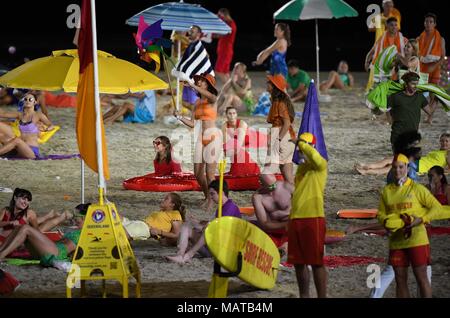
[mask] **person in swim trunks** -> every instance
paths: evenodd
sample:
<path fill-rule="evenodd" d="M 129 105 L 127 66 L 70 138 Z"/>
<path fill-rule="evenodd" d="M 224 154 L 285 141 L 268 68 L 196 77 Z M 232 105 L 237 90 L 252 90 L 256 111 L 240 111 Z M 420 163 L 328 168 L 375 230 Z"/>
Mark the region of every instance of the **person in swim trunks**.
<path fill-rule="evenodd" d="M 216 127 L 217 111 L 216 103 L 218 91 L 215 87 L 215 78 L 210 74 L 205 73 L 201 75 L 194 75 L 194 84 L 188 83 L 192 88 L 196 90 L 199 97 L 195 104 L 191 119 L 180 115 L 176 109 L 173 115 L 184 124 L 189 127 L 194 129 L 195 146 L 194 155 L 194 174 L 205 196 L 205 207 L 207 211 L 212 207 L 212 203 L 208 189 L 208 184 L 215 179 L 215 173 L 219 155 L 222 147 L 221 131 Z"/>
<path fill-rule="evenodd" d="M 47 117 L 41 112 L 35 112 L 35 107 L 37 100 L 33 94 L 28 93 L 23 96 L 23 112 L 8 112 L 0 111 L 0 118 L 8 118 L 18 120 L 19 122 L 20 137 L 15 137 L 11 127 L 4 127 L 8 125 L 3 125 L 0 129 L 1 134 L 3 135 L 2 146 L 0 146 L 0 156 L 14 156 L 29 159 L 35 159 L 40 156 L 38 139 L 41 131 L 49 131 L 55 128 Z"/>

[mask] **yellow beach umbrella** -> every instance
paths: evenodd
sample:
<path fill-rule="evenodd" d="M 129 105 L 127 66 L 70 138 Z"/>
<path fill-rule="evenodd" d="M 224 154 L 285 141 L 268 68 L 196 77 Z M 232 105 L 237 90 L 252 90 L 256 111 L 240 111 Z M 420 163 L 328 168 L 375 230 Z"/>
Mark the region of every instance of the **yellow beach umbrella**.
<path fill-rule="evenodd" d="M 12 70 L 0 77 L 0 85 L 12 88 L 24 88 L 37 90 L 56 91 L 62 90 L 69 93 L 76 93 L 79 77 L 79 65 L 78 52 L 75 48 L 70 50 L 65 50 L 53 51 L 51 56 L 36 59 L 26 63 Z M 100 93 L 117 94 L 124 94 L 130 92 L 136 92 L 146 90 L 156 90 L 168 88 L 168 84 L 154 75 L 140 67 L 130 62 L 115 57 L 108 53 L 98 50 L 99 86 Z"/>

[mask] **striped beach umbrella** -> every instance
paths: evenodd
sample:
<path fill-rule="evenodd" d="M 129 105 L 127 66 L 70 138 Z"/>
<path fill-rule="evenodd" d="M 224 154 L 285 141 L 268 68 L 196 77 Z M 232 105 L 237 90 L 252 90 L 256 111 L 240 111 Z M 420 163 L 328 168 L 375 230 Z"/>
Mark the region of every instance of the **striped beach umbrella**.
<path fill-rule="evenodd" d="M 140 16 L 143 16 L 145 20 L 148 24 L 152 24 L 158 20 L 163 19 L 162 25 L 162 29 L 165 30 L 188 31 L 192 25 L 199 25 L 203 33 L 227 34 L 231 32 L 231 28 L 215 14 L 197 4 L 184 3 L 183 0 L 179 2 L 172 2 L 164 3 L 153 6 L 138 13 L 132 17 L 126 20 L 126 24 L 133 26 L 138 26 Z"/>
<path fill-rule="evenodd" d="M 347 17 L 354 17 L 358 16 L 358 12 L 342 0 L 292 0 L 286 4 L 274 13 L 274 19 L 279 20 L 306 20 L 315 19 L 316 35 L 316 57 L 317 85 L 320 85 L 319 74 L 319 52 L 318 19 L 327 19 Z"/>

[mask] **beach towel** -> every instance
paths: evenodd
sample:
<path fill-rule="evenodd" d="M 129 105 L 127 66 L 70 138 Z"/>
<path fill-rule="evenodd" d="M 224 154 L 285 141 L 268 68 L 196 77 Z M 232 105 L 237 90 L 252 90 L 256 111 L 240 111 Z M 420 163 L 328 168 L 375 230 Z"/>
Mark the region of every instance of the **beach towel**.
<path fill-rule="evenodd" d="M 7 160 L 64 160 L 76 158 L 81 158 L 80 155 L 81 154 L 55 154 L 53 155 L 41 156 L 34 159 L 29 159 L 16 157 L 6 158 L 2 158 L 0 159 Z"/>
<path fill-rule="evenodd" d="M 392 45 L 382 50 L 376 59 L 374 63 L 374 82 L 377 83 L 383 82 L 391 78 L 393 67 L 394 69 L 394 62 L 396 58 L 398 51 L 396 45 Z"/>
<path fill-rule="evenodd" d="M 193 82 L 193 75 L 199 75 L 205 73 L 215 76 L 213 68 L 209 59 L 209 56 L 206 50 L 201 41 L 197 41 L 190 44 L 184 53 L 182 57 L 175 67 L 172 71 L 172 75 L 184 81 Z"/>
<path fill-rule="evenodd" d="M 257 104 L 253 113 L 253 115 L 260 116 L 267 116 L 269 112 L 271 105 L 270 94 L 267 92 L 263 92 L 259 97 Z"/>
<path fill-rule="evenodd" d="M 403 84 L 391 80 L 381 83 L 370 92 L 366 97 L 366 104 L 370 109 L 385 112 L 389 111 L 390 109 L 389 105 L 387 105 L 388 97 L 392 94 L 402 91 L 404 88 L 404 84 Z M 442 106 L 445 112 L 450 112 L 450 96 L 445 90 L 438 86 L 434 84 L 417 84 L 417 91 L 422 93 L 427 92 L 435 94 L 435 95 L 441 103 Z"/>
<path fill-rule="evenodd" d="M 376 41 L 375 46 L 375 50 L 372 65 L 374 65 L 376 60 L 383 50 L 393 45 L 396 46 L 398 53 L 399 51 L 401 55 L 404 55 L 404 47 L 407 42 L 407 40 L 403 35 L 401 32 L 398 32 L 395 37 L 393 37 L 389 36 L 387 31 L 385 31 L 380 39 Z"/>
<path fill-rule="evenodd" d="M 11 274 L 0 269 L 0 295 L 3 296 L 12 294 L 17 288 L 20 284 L 20 282 L 12 275 Z"/>
<path fill-rule="evenodd" d="M 443 54 L 442 49 L 442 38 L 438 30 L 434 30 L 434 34 L 428 38 L 425 31 L 421 33 L 418 39 L 419 45 L 419 53 L 421 57 L 421 67 L 425 72 L 430 73 L 429 69 L 432 65 L 432 63 L 438 62 Z M 440 70 L 437 66 L 434 71 L 429 75 L 435 76 L 439 76 Z"/>

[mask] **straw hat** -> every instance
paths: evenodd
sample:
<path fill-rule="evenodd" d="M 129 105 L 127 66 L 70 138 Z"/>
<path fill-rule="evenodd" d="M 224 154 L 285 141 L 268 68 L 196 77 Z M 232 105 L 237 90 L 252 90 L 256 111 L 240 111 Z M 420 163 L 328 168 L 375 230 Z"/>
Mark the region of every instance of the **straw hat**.
<path fill-rule="evenodd" d="M 285 79 L 282 75 L 278 74 L 274 75 L 268 75 L 267 77 L 270 82 L 278 89 L 284 93 L 287 94 L 287 84 Z"/>
<path fill-rule="evenodd" d="M 201 79 L 205 80 L 208 84 L 208 89 L 212 94 L 217 95 L 218 95 L 218 92 L 216 88 L 215 87 L 216 82 L 215 77 L 210 74 L 204 73 L 200 75 L 194 75 L 193 77 L 195 82 L 196 82 L 200 79 Z"/>

